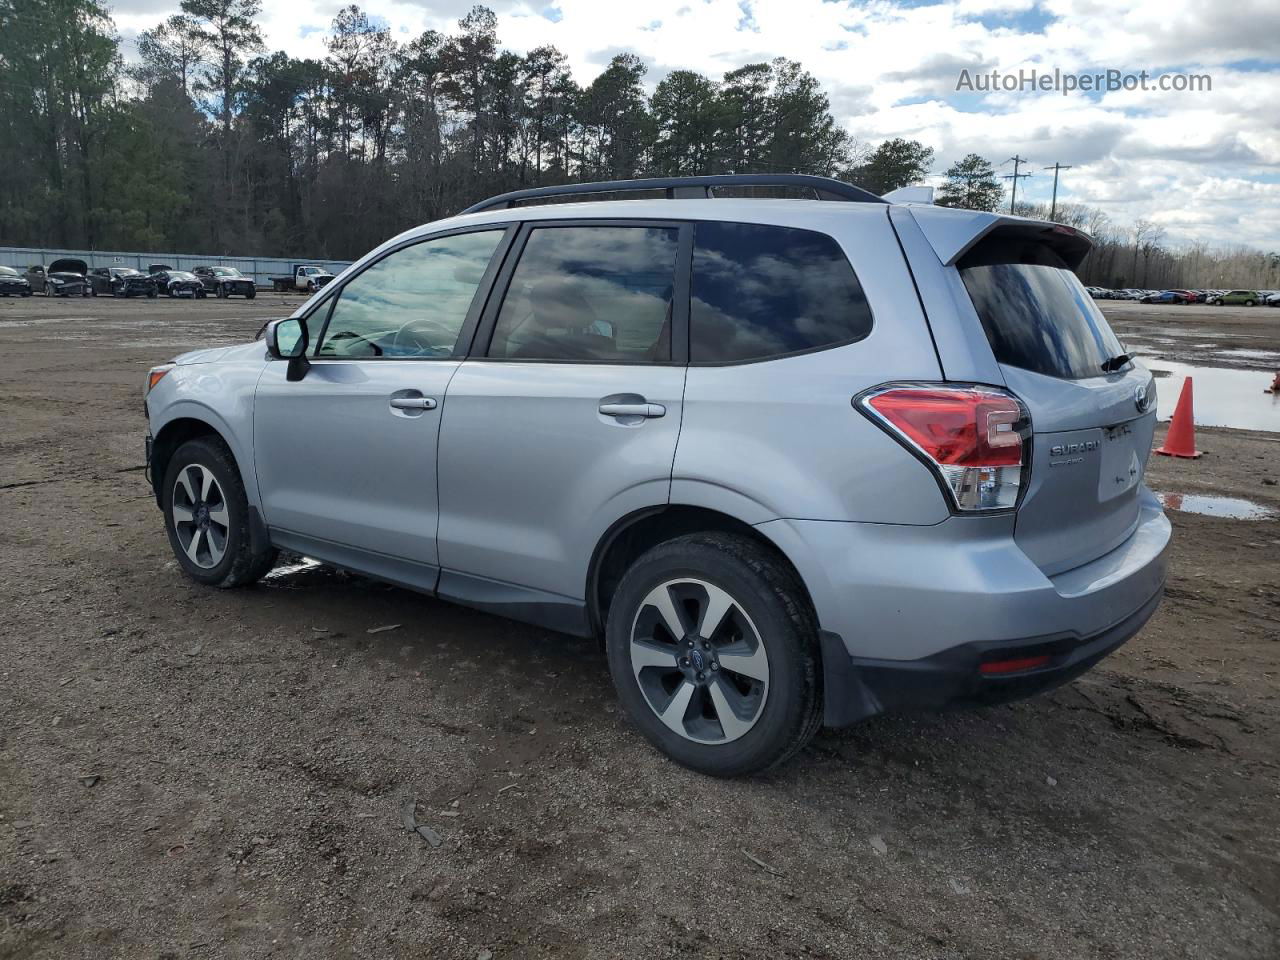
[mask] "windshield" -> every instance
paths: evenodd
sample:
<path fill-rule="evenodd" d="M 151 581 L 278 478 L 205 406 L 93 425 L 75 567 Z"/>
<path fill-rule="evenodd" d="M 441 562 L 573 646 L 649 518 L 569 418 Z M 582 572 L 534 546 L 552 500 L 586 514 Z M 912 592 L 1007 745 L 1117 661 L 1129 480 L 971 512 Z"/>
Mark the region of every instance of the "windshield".
<path fill-rule="evenodd" d="M 183 271 L 171 271 L 169 274 L 170 279 L 185 280 L 194 280 L 195 278 L 193 274 Z"/>
<path fill-rule="evenodd" d="M 116 277 L 143 276 L 138 270 L 130 268 L 113 268 L 112 272 Z"/>
<path fill-rule="evenodd" d="M 223 268 L 214 268 L 213 271 L 214 275 L 222 277 L 237 277 L 241 276 L 240 272 L 236 269 L 232 268 Z"/>
<path fill-rule="evenodd" d="M 1106 320 L 1078 279 L 1053 251 L 1041 245 L 998 243 L 983 246 L 960 261 L 959 271 L 998 362 L 1056 378 L 1075 379 L 1100 376 L 1109 371 L 1104 365 L 1126 352 Z"/>
<path fill-rule="evenodd" d="M 0 276 L 18 276 L 18 272 L 12 268 L 5 266 L 0 266 Z"/>

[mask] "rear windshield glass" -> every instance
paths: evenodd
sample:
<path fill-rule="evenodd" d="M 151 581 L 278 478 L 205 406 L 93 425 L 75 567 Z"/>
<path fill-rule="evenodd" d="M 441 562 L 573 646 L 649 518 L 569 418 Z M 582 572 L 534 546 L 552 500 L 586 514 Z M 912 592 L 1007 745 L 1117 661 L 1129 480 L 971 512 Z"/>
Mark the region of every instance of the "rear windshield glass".
<path fill-rule="evenodd" d="M 1124 353 L 1124 348 L 1083 286 L 1052 250 L 1040 244 L 997 243 L 985 244 L 959 262 L 960 273 L 998 362 L 1052 377 L 1074 379 L 1105 375 L 1104 363 Z"/>

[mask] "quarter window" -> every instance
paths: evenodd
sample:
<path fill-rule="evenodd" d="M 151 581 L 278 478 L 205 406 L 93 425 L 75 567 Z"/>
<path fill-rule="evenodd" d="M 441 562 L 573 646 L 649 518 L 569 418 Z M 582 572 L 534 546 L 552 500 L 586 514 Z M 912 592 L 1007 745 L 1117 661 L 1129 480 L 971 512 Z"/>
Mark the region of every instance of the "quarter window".
<path fill-rule="evenodd" d="M 551 360 L 657 362 L 670 361 L 674 273 L 679 245 L 677 227 L 611 226 L 537 227 L 530 233 L 498 316 L 488 355 L 493 358 Z"/>
<path fill-rule="evenodd" d="M 389 254 L 347 282 L 336 299 L 317 356 L 337 358 L 432 358 L 452 356 L 471 304 L 502 233 L 501 229 L 453 235 L 418 243 Z"/>
<path fill-rule="evenodd" d="M 700 363 L 742 362 L 801 352 L 854 341 L 870 334 L 872 314 L 859 282 L 843 251 L 831 236 L 809 230 L 743 223 L 699 222 L 695 229 L 690 310 L 691 362 Z"/>

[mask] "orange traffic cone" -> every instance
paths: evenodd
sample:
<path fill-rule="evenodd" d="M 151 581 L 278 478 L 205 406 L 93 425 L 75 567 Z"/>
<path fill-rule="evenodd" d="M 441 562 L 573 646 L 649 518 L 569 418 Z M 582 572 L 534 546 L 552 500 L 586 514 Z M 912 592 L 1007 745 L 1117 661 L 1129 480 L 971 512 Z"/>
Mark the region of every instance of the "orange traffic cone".
<path fill-rule="evenodd" d="M 1198 458 L 1203 454 L 1195 448 L 1192 377 L 1188 376 L 1184 382 L 1165 441 L 1164 446 L 1154 451 L 1158 454 L 1183 458 Z"/>

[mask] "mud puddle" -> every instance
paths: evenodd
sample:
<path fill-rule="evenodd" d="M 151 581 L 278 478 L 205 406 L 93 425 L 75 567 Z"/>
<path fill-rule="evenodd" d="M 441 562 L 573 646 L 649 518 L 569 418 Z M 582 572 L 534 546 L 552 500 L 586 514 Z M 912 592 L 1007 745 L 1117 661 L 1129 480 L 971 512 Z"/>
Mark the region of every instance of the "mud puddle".
<path fill-rule="evenodd" d="M 1244 520 L 1260 520 L 1271 519 L 1277 516 L 1276 511 L 1246 499 L 1221 496 L 1161 492 L 1156 494 L 1163 505 L 1168 509 L 1217 517 Z"/>
<path fill-rule="evenodd" d="M 1215 426 L 1275 432 L 1280 432 L 1280 395 L 1264 393 L 1275 375 L 1261 370 L 1245 370 L 1206 366 L 1140 357 L 1140 362 L 1153 372 L 1158 381 L 1158 419 L 1167 421 L 1171 418 L 1186 377 L 1193 378 L 1194 419 L 1197 426 Z"/>

